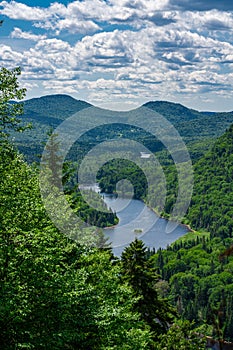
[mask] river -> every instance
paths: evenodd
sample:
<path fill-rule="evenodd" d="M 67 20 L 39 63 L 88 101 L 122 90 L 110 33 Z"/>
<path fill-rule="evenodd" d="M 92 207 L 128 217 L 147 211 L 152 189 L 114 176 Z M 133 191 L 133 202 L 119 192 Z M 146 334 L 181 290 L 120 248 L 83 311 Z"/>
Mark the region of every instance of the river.
<path fill-rule="evenodd" d="M 117 198 L 115 195 L 103 194 L 103 198 L 108 207 L 110 207 L 117 215 L 119 222 L 115 227 L 109 228 L 105 228 L 104 232 L 106 236 L 112 244 L 113 252 L 116 256 L 120 256 L 125 247 L 127 246 L 137 237 L 143 241 L 147 247 L 156 249 L 160 248 L 165 248 L 189 231 L 184 225 L 176 225 L 175 229 L 171 232 L 167 234 L 167 226 L 169 222 L 168 220 L 158 217 L 155 212 L 148 207 L 140 200 L 121 198 Z M 91 188 L 98 192 L 99 192 L 99 187 L 96 185 Z"/>

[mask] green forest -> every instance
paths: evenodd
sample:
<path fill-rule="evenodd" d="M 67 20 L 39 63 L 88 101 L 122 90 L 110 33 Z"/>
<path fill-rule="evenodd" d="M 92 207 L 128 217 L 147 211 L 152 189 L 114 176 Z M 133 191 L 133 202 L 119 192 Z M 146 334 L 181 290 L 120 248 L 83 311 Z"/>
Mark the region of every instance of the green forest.
<path fill-rule="evenodd" d="M 179 104 L 171 115 L 171 106 L 164 103 L 157 106 L 164 115 L 174 121 L 175 115 L 184 117 L 179 119 L 178 128 L 183 127 L 189 118 L 196 127 L 196 135 L 188 134 L 186 125 L 187 142 L 194 165 L 194 190 L 190 207 L 184 220 L 193 230 L 165 249 L 149 250 L 141 240 L 135 239 L 123 252 L 120 258 L 115 257 L 101 229 L 118 223 L 117 215 L 105 207 L 105 212 L 93 209 L 84 201 L 78 188 L 73 169 L 69 159 L 65 162 L 62 180 L 67 201 L 75 212 L 97 229 L 84 228 L 80 225 L 74 226 L 71 237 L 59 231 L 46 212 L 41 197 L 39 179 L 39 169 L 36 152 L 42 150 L 46 133 L 59 123 L 60 113 L 52 115 L 54 107 L 49 103 L 45 104 L 51 110 L 46 119 L 47 126 L 32 147 L 27 147 L 27 137 L 37 133 L 36 123 L 41 123 L 39 109 L 29 118 L 29 107 L 33 110 L 33 101 L 25 103 L 28 109 L 25 115 L 24 104 L 20 102 L 25 96 L 26 90 L 19 85 L 20 68 L 9 70 L 2 68 L 0 72 L 0 209 L 1 213 L 0 234 L 0 347 L 5 350 L 32 349 L 110 350 L 119 349 L 197 350 L 206 349 L 207 337 L 214 338 L 223 348 L 224 342 L 233 342 L 233 194 L 233 137 L 232 114 L 222 114 L 224 129 L 214 131 L 217 124 L 208 123 L 209 114 L 203 114 L 205 129 L 200 135 L 198 123 L 202 116 L 194 111 L 183 108 Z M 116 160 L 105 164 L 98 172 L 99 185 L 103 191 L 113 193 L 118 181 L 127 177 L 134 186 L 134 197 L 145 201 L 153 208 L 153 198 L 147 196 L 147 186 L 145 174 L 133 162 Z M 158 141 L 143 134 L 137 129 L 125 129 L 127 136 L 139 140 L 156 153 L 164 169 L 168 185 L 166 203 L 160 210 L 164 216 L 169 218 L 177 193 L 177 175 L 174 163 Z M 94 144 L 102 140 L 103 135 L 94 130 L 92 135 L 87 135 L 77 146 L 76 151 L 80 149 L 85 152 Z M 47 172 L 49 182 L 59 198 L 59 184 L 55 173 Z M 67 109 L 62 96 L 63 118 L 78 110 L 75 102 L 69 105 L 71 110 Z M 52 156 L 48 151 L 47 161 L 59 164 L 60 160 L 58 152 Z M 114 130 L 109 129 L 110 139 L 124 131 L 118 124 Z M 84 244 L 72 238 L 83 235 L 94 244 Z M 94 191 L 90 200 L 100 205 Z M 19 135 L 14 145 L 12 141 L 14 135 Z M 79 108 L 88 108 L 83 101 L 81 107 Z M 155 103 L 147 108 L 156 108 Z M 69 216 L 60 219 L 69 221 Z M 220 113 L 216 118 L 220 124 Z M 154 196 L 160 190 L 155 188 Z M 56 139 L 52 139 L 56 149 Z"/>

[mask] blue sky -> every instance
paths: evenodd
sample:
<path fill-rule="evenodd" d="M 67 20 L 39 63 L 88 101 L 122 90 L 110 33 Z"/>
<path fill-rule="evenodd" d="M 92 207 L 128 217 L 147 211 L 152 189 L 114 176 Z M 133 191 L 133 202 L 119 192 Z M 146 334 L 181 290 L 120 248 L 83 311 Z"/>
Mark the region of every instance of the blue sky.
<path fill-rule="evenodd" d="M 21 84 L 27 88 L 27 98 L 50 94 L 65 93 L 104 108 L 123 110 L 131 109 L 151 100 L 166 100 L 181 103 L 189 107 L 200 110 L 225 111 L 233 110 L 233 2 L 226 0 L 199 0 L 191 2 L 187 0 L 108 0 L 56 1 L 24 0 L 20 1 L 0 1 L 0 18 L 4 20 L 1 30 L 0 55 L 2 65 L 9 68 L 21 65 L 22 71 Z"/>

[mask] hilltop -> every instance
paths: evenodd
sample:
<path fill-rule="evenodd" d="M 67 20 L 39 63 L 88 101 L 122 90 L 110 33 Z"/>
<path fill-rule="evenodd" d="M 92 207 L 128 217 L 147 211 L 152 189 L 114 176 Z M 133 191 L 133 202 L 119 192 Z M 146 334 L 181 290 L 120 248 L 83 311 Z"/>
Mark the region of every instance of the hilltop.
<path fill-rule="evenodd" d="M 91 104 L 81 100 L 77 100 L 68 95 L 60 94 L 49 95 L 31 99 L 24 101 L 24 114 L 22 118 L 22 124 L 32 123 L 32 129 L 28 130 L 21 134 L 12 132 L 12 137 L 14 142 L 29 162 L 37 160 L 43 151 L 44 145 L 48 137 L 48 132 L 54 129 L 64 120 L 75 113 L 91 106 Z"/>
<path fill-rule="evenodd" d="M 39 121 L 44 124 L 48 124 L 50 125 L 54 123 L 56 125 L 60 120 L 60 122 L 75 113 L 83 109 L 91 106 L 91 104 L 81 100 L 77 100 L 69 95 L 61 94 L 56 94 L 52 95 L 43 96 L 38 98 L 34 98 L 24 101 L 24 109 L 25 113 L 24 118 L 33 120 L 34 121 Z"/>
<path fill-rule="evenodd" d="M 195 139 L 206 137 L 216 137 L 222 135 L 230 125 L 233 121 L 233 112 L 202 112 L 192 109 L 190 109 L 180 104 L 164 101 L 152 101 L 143 105 L 161 114 L 167 118 L 178 130 L 182 137 L 186 137 L 190 140 Z"/>

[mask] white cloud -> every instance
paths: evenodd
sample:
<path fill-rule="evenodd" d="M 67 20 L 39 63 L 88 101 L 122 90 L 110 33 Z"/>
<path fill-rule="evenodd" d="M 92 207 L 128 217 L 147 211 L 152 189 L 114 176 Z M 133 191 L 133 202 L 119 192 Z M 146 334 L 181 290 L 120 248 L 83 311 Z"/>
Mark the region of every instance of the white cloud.
<path fill-rule="evenodd" d="M 59 34 L 62 30 L 66 30 L 73 34 L 78 33 L 84 33 L 84 34 L 88 32 L 95 32 L 100 29 L 100 27 L 92 21 L 88 20 L 84 21 L 83 20 L 79 20 L 76 18 L 65 18 L 67 19 L 60 20 L 54 27 L 56 30 L 56 35 L 60 35 Z"/>
<path fill-rule="evenodd" d="M 3 0 L 0 4 L 0 13 L 13 19 L 30 20 L 33 26 L 44 29 L 42 33 L 47 30 L 46 35 L 25 31 L 20 28 L 14 28 L 10 38 L 28 39 L 27 49 L 18 51 L 7 45 L 0 45 L 0 54 L 3 64 L 7 66 L 22 65 L 24 81 L 33 84 L 37 81 L 41 80 L 46 91 L 62 91 L 68 93 L 80 93 L 86 96 L 88 100 L 120 99 L 127 102 L 131 99 L 136 101 L 157 97 L 165 99 L 176 94 L 182 94 L 193 99 L 192 94 L 199 94 L 204 96 L 212 91 L 219 94 L 232 90 L 233 52 L 231 27 L 233 29 L 233 13 L 218 10 L 202 11 L 170 11 L 168 1 L 140 0 L 131 1 L 127 0 L 86 0 L 70 2 L 67 6 L 57 2 L 52 4 L 47 8 L 31 7 L 15 1 L 9 2 Z M 42 31 L 38 28 L 37 33 Z"/>
<path fill-rule="evenodd" d="M 10 46 L 6 45 L 0 45 L 0 56 L 2 63 L 2 65 L 9 67 L 12 67 L 10 68 L 17 66 L 21 64 L 23 60 L 23 54 L 12 49 Z"/>
<path fill-rule="evenodd" d="M 96 96 L 99 92 L 101 96 L 105 95 L 107 97 L 120 95 L 127 100 L 126 96 L 132 95 L 144 97 L 157 95 L 162 96 L 171 90 L 188 94 L 195 93 L 202 90 L 204 85 L 209 90 L 214 89 L 214 84 L 218 84 L 218 89 L 225 85 L 229 86 L 229 79 L 218 71 L 218 63 L 222 60 L 231 60 L 232 46 L 228 43 L 222 43 L 210 38 L 206 38 L 196 33 L 174 30 L 164 32 L 161 28 L 154 27 L 137 32 L 115 30 L 115 32 L 101 33 L 86 37 L 73 46 L 64 41 L 56 39 L 50 39 L 40 40 L 34 47 L 24 54 L 25 75 L 45 81 L 44 85 L 47 90 L 61 90 L 67 93 L 82 91 L 89 91 L 89 96 Z M 81 77 L 83 73 L 89 73 L 90 81 Z M 105 79 L 107 74 L 111 75 L 112 79 Z M 93 78 L 95 73 L 100 78 Z M 160 45 L 166 43 L 165 48 Z M 169 43 L 170 49 L 166 50 Z"/>
<path fill-rule="evenodd" d="M 5 1 L 1 1 L 3 2 L 0 2 L 0 6 L 4 8 L 0 10 L 0 14 L 8 17 L 12 19 L 17 19 L 31 21 L 33 21 L 46 20 L 44 19 L 50 17 L 49 11 L 47 9 L 43 9 L 38 7 L 32 7 L 25 5 L 25 4 L 14 1 L 9 2 Z"/>
<path fill-rule="evenodd" d="M 7 16 L 12 19 L 18 19 L 22 20 L 33 21 L 35 26 L 41 28 L 55 30 L 57 35 L 64 30 L 68 31 L 71 33 L 89 33 L 99 31 L 100 27 L 96 22 L 122 23 L 129 24 L 137 28 L 144 26 L 145 20 L 152 20 L 160 25 L 161 21 L 165 20 L 167 21 L 170 17 L 169 13 L 160 13 L 168 3 L 168 0 L 139 0 L 134 2 L 126 0 L 112 0 L 108 2 L 101 0 L 85 0 L 83 1 L 73 1 L 66 6 L 57 2 L 52 4 L 47 8 L 28 6 L 24 4 L 14 1 L 9 2 L 3 1 L 0 4 L 1 9 L 0 14 Z M 157 17 L 154 17 L 157 12 Z"/>
<path fill-rule="evenodd" d="M 29 40 L 34 41 L 38 41 L 46 38 L 46 35 L 37 35 L 30 32 L 25 32 L 21 30 L 22 29 L 15 27 L 11 34 L 11 38 L 17 38 Z"/>
<path fill-rule="evenodd" d="M 209 35 L 212 36 L 214 31 L 232 30 L 233 20 L 233 16 L 232 12 L 225 12 L 217 10 L 212 10 L 208 11 L 204 11 L 200 12 L 196 11 L 194 12 L 190 11 L 180 12 L 176 11 L 175 18 L 179 24 L 179 28 L 187 30 L 191 29 L 200 32 L 206 31 L 206 32 L 210 31 Z"/>
<path fill-rule="evenodd" d="M 51 53 L 58 54 L 61 52 L 68 52 L 70 49 L 70 44 L 62 40 L 54 38 L 52 38 L 50 39 L 41 40 L 36 44 L 35 49 L 37 51 L 41 51 L 39 50 L 45 51 L 45 53 L 49 54 Z"/>
<path fill-rule="evenodd" d="M 69 60 L 70 52 L 71 48 L 69 44 L 61 40 L 53 38 L 55 39 L 47 39 L 41 40 L 32 48 L 24 54 L 24 66 L 27 72 L 35 72 L 37 75 L 37 79 L 53 79 L 54 76 L 59 79 L 59 77 L 64 78 L 61 73 L 61 69 L 64 73 L 66 70 L 66 76 L 70 78 L 75 76 L 75 73 L 70 74 L 71 70 L 69 66 Z"/>
<path fill-rule="evenodd" d="M 26 82 L 28 81 L 24 82 L 23 83 L 24 88 L 25 88 L 29 91 L 39 87 L 39 85 L 35 82 Z"/>
<path fill-rule="evenodd" d="M 75 2 L 68 5 L 67 7 L 61 4 L 57 3 L 52 3 L 49 8 L 35 7 L 31 7 L 21 3 L 14 1 L 9 2 L 3 1 L 0 4 L 1 9 L 0 10 L 0 14 L 7 16 L 12 19 L 31 21 L 35 22 L 33 26 L 46 29 L 51 29 L 56 31 L 57 36 L 62 30 L 66 30 L 72 33 L 86 33 L 96 31 L 100 29 L 98 25 L 91 20 L 89 13 L 87 19 L 84 17 L 81 11 L 75 8 L 76 3 L 82 7 L 81 2 Z"/>

